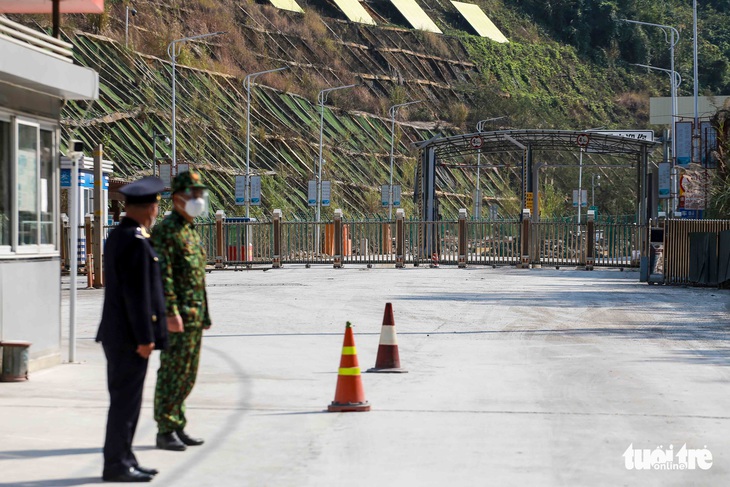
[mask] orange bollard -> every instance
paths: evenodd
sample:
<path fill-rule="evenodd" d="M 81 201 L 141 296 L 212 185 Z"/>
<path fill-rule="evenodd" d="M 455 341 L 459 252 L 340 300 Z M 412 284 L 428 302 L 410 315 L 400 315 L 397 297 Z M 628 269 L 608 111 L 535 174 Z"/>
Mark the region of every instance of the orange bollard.
<path fill-rule="evenodd" d="M 375 367 L 367 370 L 368 373 L 372 372 L 387 373 L 405 373 L 408 371 L 401 368 L 392 305 L 391 303 L 386 303 L 381 331 L 380 340 Z"/>
<path fill-rule="evenodd" d="M 431 262 L 430 268 L 439 268 L 439 261 L 438 254 L 435 252 L 433 252 Z"/>
<path fill-rule="evenodd" d="M 371 406 L 365 398 L 351 323 L 347 322 L 346 327 L 334 401 L 328 407 L 328 411 L 333 412 L 360 412 L 369 411 Z"/>

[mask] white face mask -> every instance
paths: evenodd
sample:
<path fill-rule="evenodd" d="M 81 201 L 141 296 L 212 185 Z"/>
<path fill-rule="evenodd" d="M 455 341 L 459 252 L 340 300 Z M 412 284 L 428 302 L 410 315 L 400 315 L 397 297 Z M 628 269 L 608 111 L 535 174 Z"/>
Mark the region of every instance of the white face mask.
<path fill-rule="evenodd" d="M 200 198 L 194 198 L 186 201 L 185 206 L 185 212 L 190 216 L 194 218 L 199 216 L 203 214 L 206 210 L 205 205 L 205 201 L 202 197 Z"/>

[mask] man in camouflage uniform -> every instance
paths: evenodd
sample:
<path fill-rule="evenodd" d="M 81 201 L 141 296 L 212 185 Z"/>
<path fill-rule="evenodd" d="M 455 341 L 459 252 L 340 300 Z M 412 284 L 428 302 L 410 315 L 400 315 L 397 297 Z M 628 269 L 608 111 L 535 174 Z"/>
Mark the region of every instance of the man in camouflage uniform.
<path fill-rule="evenodd" d="M 211 325 L 208 309 L 205 282 L 206 255 L 199 235 L 195 229 L 193 219 L 205 211 L 205 187 L 198 172 L 192 169 L 176 176 L 172 183 L 172 198 L 174 210 L 153 229 L 151 241 L 160 258 L 169 335 L 169 347 L 160 355 L 160 367 L 158 371 L 154 405 L 154 419 L 158 423 L 157 448 L 182 452 L 187 446 L 200 445 L 204 441 L 189 436 L 185 431 L 186 422 L 184 402 L 194 385 L 198 368 L 203 330 L 207 330 Z"/>

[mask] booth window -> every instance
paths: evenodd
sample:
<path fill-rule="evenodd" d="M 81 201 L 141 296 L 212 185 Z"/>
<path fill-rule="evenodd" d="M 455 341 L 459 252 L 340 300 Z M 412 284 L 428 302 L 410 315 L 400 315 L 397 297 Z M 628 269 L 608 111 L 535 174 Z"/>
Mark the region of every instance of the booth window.
<path fill-rule="evenodd" d="M 17 151 L 16 155 L 17 165 L 17 185 L 18 229 L 18 245 L 38 245 L 39 197 L 39 129 L 37 125 L 31 125 L 23 123 L 17 123 Z"/>
<path fill-rule="evenodd" d="M 55 206 L 56 198 L 55 187 L 54 154 L 56 154 L 53 143 L 54 139 L 54 134 L 51 130 L 40 129 L 40 147 L 41 149 L 40 158 L 40 232 L 41 244 L 55 244 Z"/>
<path fill-rule="evenodd" d="M 11 243 L 12 212 L 11 197 L 11 159 L 10 126 L 9 122 L 0 120 L 0 247 L 10 247 Z"/>
<path fill-rule="evenodd" d="M 14 254 L 22 254 L 26 256 L 33 253 L 54 252 L 57 239 L 58 185 L 57 167 L 58 157 L 57 128 L 51 125 L 42 125 L 33 121 L 10 117 L 3 119 L 4 115 L 0 113 L 0 254 L 6 256 Z"/>

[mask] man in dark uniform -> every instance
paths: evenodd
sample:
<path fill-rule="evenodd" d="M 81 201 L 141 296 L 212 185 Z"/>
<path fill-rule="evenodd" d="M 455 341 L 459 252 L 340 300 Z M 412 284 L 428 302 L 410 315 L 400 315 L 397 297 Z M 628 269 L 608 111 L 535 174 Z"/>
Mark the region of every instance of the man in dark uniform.
<path fill-rule="evenodd" d="M 158 257 L 148 240 L 149 234 L 147 228 L 153 225 L 158 212 L 160 193 L 164 188 L 162 181 L 155 177 L 147 177 L 119 189 L 126 198 L 126 216 L 110 234 L 105 244 L 104 265 L 106 287 L 102 318 L 96 340 L 102 343 L 107 360 L 107 372 L 110 400 L 104 449 L 104 461 L 103 480 L 119 482 L 149 482 L 158 470 L 140 466 L 132 451 L 132 443 L 141 408 L 143 389 L 149 357 L 154 349 L 164 349 L 167 345 L 167 332 L 165 303 Z"/>
<path fill-rule="evenodd" d="M 189 447 L 203 444 L 203 439 L 191 437 L 185 430 L 187 424 L 185 402 L 195 383 L 199 362 L 203 330 L 209 329 L 211 325 L 205 286 L 206 254 L 193 221 L 205 211 L 205 187 L 198 171 L 191 169 L 177 175 L 172 182 L 172 198 L 174 210 L 154 229 L 151 240 L 160 257 L 160 265 L 162 272 L 170 345 L 161 355 L 157 378 L 154 407 L 154 418 L 158 424 L 157 447 L 165 450 L 182 451 Z"/>

